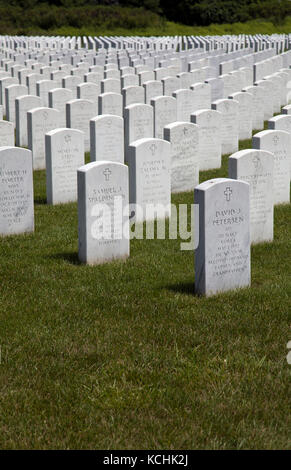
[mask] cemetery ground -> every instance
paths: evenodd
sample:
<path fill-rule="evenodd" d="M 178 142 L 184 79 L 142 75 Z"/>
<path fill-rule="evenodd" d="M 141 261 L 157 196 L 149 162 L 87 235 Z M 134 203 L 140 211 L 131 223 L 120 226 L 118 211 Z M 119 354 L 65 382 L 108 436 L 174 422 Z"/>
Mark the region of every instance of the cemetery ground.
<path fill-rule="evenodd" d="M 45 171 L 36 171 L 34 175 L 36 229 L 34 234 L 0 239 L 1 264 L 0 305 L 1 333 L 1 353 L 0 376 L 1 386 L 0 445 L 1 449 L 188 449 L 285 449 L 290 447 L 289 397 L 290 365 L 286 362 L 287 343 L 290 339 L 291 283 L 291 205 L 275 206 L 274 242 L 252 246 L 252 284 L 249 288 L 205 298 L 194 295 L 193 251 L 180 251 L 180 240 L 132 240 L 131 257 L 125 262 L 115 262 L 98 266 L 81 265 L 78 261 L 77 204 L 50 206 L 46 204 Z M 223 156 L 222 169 L 200 172 L 200 181 L 227 175 L 227 156 Z M 173 202 L 192 204 L 193 192 L 173 195 Z M 251 141 L 240 142 L 240 149 L 251 148 Z"/>

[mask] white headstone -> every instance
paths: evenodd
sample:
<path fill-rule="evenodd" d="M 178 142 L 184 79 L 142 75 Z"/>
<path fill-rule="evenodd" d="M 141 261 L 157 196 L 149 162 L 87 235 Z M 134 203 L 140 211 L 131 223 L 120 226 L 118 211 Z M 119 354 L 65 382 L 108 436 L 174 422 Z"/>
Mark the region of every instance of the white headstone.
<path fill-rule="evenodd" d="M 67 127 L 80 130 L 80 131 L 84 132 L 84 139 L 85 152 L 90 151 L 90 121 L 92 118 L 97 116 L 98 112 L 97 107 L 97 103 L 89 100 L 79 99 L 75 99 L 77 100 L 72 100 L 66 103 L 66 107 Z"/>
<path fill-rule="evenodd" d="M 238 136 L 240 140 L 250 139 L 252 136 L 252 119 L 251 112 L 253 104 L 253 98 L 251 94 L 246 92 L 238 92 L 229 96 L 229 99 L 233 99 L 239 103 L 238 120 Z"/>
<path fill-rule="evenodd" d="M 27 111 L 28 137 L 28 148 L 32 151 L 33 163 L 33 168 L 36 170 L 40 170 L 45 169 L 45 134 L 50 131 L 57 128 L 61 128 L 61 116 L 59 111 L 54 109 L 44 107 L 40 107 Z"/>
<path fill-rule="evenodd" d="M 49 98 L 48 94 L 50 90 L 57 88 L 58 84 L 55 82 L 51 80 L 41 80 L 36 83 L 36 95 L 40 97 L 42 101 L 42 105 L 45 107 L 49 107 Z"/>
<path fill-rule="evenodd" d="M 5 146 L 0 148 L 0 235 L 6 235 L 17 234 L 34 231 L 34 213 L 33 190 L 33 181 L 32 158 L 31 151 L 15 147 Z"/>
<path fill-rule="evenodd" d="M 37 96 L 29 95 L 23 95 L 25 96 L 20 96 L 15 99 L 16 126 L 16 145 L 26 147 L 28 146 L 28 138 L 27 117 L 27 112 L 34 108 L 41 107 L 41 98 Z"/>
<path fill-rule="evenodd" d="M 175 122 L 164 127 L 164 139 L 170 142 L 171 146 L 171 192 L 174 193 L 183 192 L 193 190 L 195 186 L 199 184 L 199 144 L 198 146 L 199 133 L 198 126 L 194 124 L 186 122 Z"/>
<path fill-rule="evenodd" d="M 193 112 L 195 112 L 195 95 L 193 91 L 194 90 L 185 89 L 181 89 L 179 90 L 178 90 L 173 93 L 173 97 L 176 98 L 177 104 L 177 120 L 185 122 L 186 121 L 190 122 L 190 117 Z"/>
<path fill-rule="evenodd" d="M 0 123 L 0 147 L 5 146 L 14 146 L 15 142 L 14 133 L 14 124 L 8 121 L 1 120 Z"/>
<path fill-rule="evenodd" d="M 171 154 L 170 143 L 162 139 L 146 138 L 133 142 L 129 147 L 129 156 L 128 160 L 129 166 L 130 203 L 138 206 L 135 211 L 135 221 L 140 222 L 144 220 L 150 220 L 155 218 L 153 211 L 153 205 L 160 205 L 163 209 L 162 219 L 170 215 L 171 189 Z"/>
<path fill-rule="evenodd" d="M 100 94 L 100 85 L 94 83 L 88 82 L 86 83 L 82 83 L 77 86 L 77 98 L 80 99 L 85 99 L 98 103 L 98 97 Z"/>
<path fill-rule="evenodd" d="M 146 104 L 150 104 L 152 99 L 156 97 L 164 95 L 163 94 L 163 89 L 162 82 L 157 80 L 154 80 L 143 83 L 143 85 L 145 92 L 145 102 Z"/>
<path fill-rule="evenodd" d="M 91 161 L 110 161 L 124 163 L 124 126 L 122 117 L 113 115 L 100 115 L 90 120 L 90 157 Z"/>
<path fill-rule="evenodd" d="M 170 96 L 177 90 L 181 88 L 181 83 L 179 78 L 177 77 L 166 77 L 161 80 L 163 85 L 163 95 Z"/>
<path fill-rule="evenodd" d="M 129 256 L 129 220 L 127 207 L 128 205 L 128 168 L 124 164 L 114 162 L 103 161 L 99 162 L 92 162 L 79 168 L 78 173 L 78 204 L 79 258 L 83 263 L 92 264 L 101 264 L 116 259 L 123 259 Z"/>
<path fill-rule="evenodd" d="M 77 171 L 80 166 L 84 165 L 84 134 L 80 130 L 61 128 L 48 132 L 45 136 L 46 162 L 46 183 L 47 203 L 52 205 L 70 202 L 77 201 Z"/>
<path fill-rule="evenodd" d="M 11 85 L 18 85 L 18 81 L 16 78 L 12 77 L 4 77 L 0 79 L 0 104 L 2 104 L 3 109 L 3 113 L 6 114 L 6 110 L 5 101 L 6 101 L 5 96 L 5 88 Z"/>
<path fill-rule="evenodd" d="M 164 138 L 164 127 L 172 123 L 177 121 L 177 102 L 175 98 L 168 96 L 160 96 L 162 97 L 157 97 L 152 100 L 151 103 L 154 113 L 154 137 L 162 139 Z"/>
<path fill-rule="evenodd" d="M 207 170 L 221 167 L 221 156 L 222 152 L 221 139 L 221 122 L 222 116 L 220 112 L 210 109 L 212 110 L 201 110 L 191 115 L 191 121 L 198 125 L 199 139 L 199 170 Z"/>
<path fill-rule="evenodd" d="M 27 87 L 22 85 L 11 85 L 5 88 L 5 95 L 6 115 L 6 119 L 11 122 L 16 123 L 15 110 L 15 99 L 20 96 L 27 95 L 28 91 Z"/>
<path fill-rule="evenodd" d="M 243 89 L 243 92 L 247 92 L 251 94 L 253 98 L 253 103 L 251 116 L 252 120 L 252 128 L 255 129 L 262 129 L 264 126 L 264 106 L 265 94 L 264 89 L 258 86 L 250 86 Z"/>
<path fill-rule="evenodd" d="M 257 243 L 273 240 L 273 226 L 274 222 L 273 213 L 273 191 L 274 169 L 274 157 L 272 153 L 262 150 L 247 149 L 237 152 L 230 156 L 229 161 L 229 177 L 235 179 L 247 182 L 250 186 L 250 237 L 251 243 Z"/>
<path fill-rule="evenodd" d="M 278 130 L 266 130 L 258 133 L 253 136 L 253 148 L 260 150 L 266 150 L 274 154 L 274 183 L 273 187 L 274 197 L 274 204 L 289 203 L 290 201 L 290 173 L 291 147 L 290 136 L 287 132 Z"/>
<path fill-rule="evenodd" d="M 197 111 L 201 109 L 210 109 L 211 107 L 211 86 L 207 83 L 198 83 L 191 85 L 191 89 L 194 93 L 194 107 L 193 112 Z"/>
<path fill-rule="evenodd" d="M 108 78 L 101 81 L 101 93 L 109 93 L 107 92 L 114 93 L 120 93 L 121 89 L 121 86 L 120 79 Z"/>
<path fill-rule="evenodd" d="M 122 117 L 123 115 L 123 99 L 121 94 L 113 93 L 103 93 L 105 94 L 100 94 L 98 98 L 98 111 L 99 115 L 109 114 L 114 115 L 116 115 Z"/>
<path fill-rule="evenodd" d="M 290 135 L 291 131 L 291 115 L 282 114 L 272 117 L 268 122 L 268 128 L 271 130 L 282 130 L 288 132 Z"/>
<path fill-rule="evenodd" d="M 144 103 L 145 101 L 145 91 L 143 87 L 141 86 L 130 86 L 123 89 L 122 88 L 123 102 L 123 106 L 124 108 L 130 105 L 131 104 L 140 103 Z"/>
<path fill-rule="evenodd" d="M 60 112 L 61 116 L 62 127 L 66 127 L 66 103 L 71 100 L 73 99 L 73 94 L 72 90 L 64 88 L 57 88 L 50 90 L 48 93 L 49 103 L 49 107 L 52 108 L 56 109 Z"/>
<path fill-rule="evenodd" d="M 124 111 L 124 115 L 125 149 L 125 161 L 129 160 L 127 157 L 128 147 L 130 143 L 143 138 L 153 138 L 153 107 L 147 104 L 141 104 L 138 103 L 127 106 Z"/>
<path fill-rule="evenodd" d="M 282 108 L 282 114 L 286 115 L 291 114 L 291 104 L 287 105 Z"/>
<path fill-rule="evenodd" d="M 199 229 L 199 238 L 196 242 L 197 246 L 195 253 L 195 289 L 196 293 L 208 296 L 222 292 L 249 286 L 250 282 L 250 230 L 249 215 L 250 211 L 249 198 L 249 185 L 243 181 L 239 181 L 225 178 L 219 178 L 203 182 L 194 189 L 194 201 L 199 207 L 199 220 L 195 221 Z"/>
<path fill-rule="evenodd" d="M 218 100 L 212 103 L 212 108 L 222 114 L 221 123 L 221 134 L 222 150 L 222 154 L 227 154 L 235 152 L 238 150 L 239 116 L 238 118 L 239 110 L 239 103 L 232 99 L 221 99 L 223 100 Z"/>

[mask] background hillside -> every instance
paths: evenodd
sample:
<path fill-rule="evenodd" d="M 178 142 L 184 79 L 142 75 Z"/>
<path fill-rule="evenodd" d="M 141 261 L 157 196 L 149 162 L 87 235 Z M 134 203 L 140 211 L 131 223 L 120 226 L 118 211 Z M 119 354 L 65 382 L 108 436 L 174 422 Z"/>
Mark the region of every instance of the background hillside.
<path fill-rule="evenodd" d="M 169 35 L 181 34 L 270 33 L 291 31 L 291 0 L 139 0 L 54 0 L 50 1 L 32 0 L 0 0 L 0 34 L 47 34 L 89 35 L 112 34 Z"/>

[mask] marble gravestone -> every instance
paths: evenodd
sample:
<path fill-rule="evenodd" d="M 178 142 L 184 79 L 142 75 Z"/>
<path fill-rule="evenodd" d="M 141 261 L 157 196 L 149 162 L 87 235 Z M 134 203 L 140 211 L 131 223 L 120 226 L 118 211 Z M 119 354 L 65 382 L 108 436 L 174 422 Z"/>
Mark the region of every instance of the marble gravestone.
<path fill-rule="evenodd" d="M 195 110 L 195 94 L 193 90 L 185 89 L 179 89 L 181 90 L 177 90 L 173 93 L 173 97 L 176 99 L 177 105 L 177 121 L 188 122 L 190 121 L 190 117 L 191 115 Z"/>
<path fill-rule="evenodd" d="M 27 112 L 34 108 L 41 107 L 41 98 L 37 96 L 29 95 L 26 95 L 15 98 L 15 108 L 16 130 L 16 145 L 18 146 L 27 147 L 28 145 L 27 116 Z"/>
<path fill-rule="evenodd" d="M 144 103 L 145 101 L 145 91 L 143 87 L 144 86 L 130 86 L 122 89 L 123 103 L 123 108 L 124 108 L 132 104 L 139 103 Z"/>
<path fill-rule="evenodd" d="M 139 78 L 137 75 L 133 74 L 126 74 L 121 77 L 121 88 L 124 88 L 130 86 L 138 86 L 139 84 Z"/>
<path fill-rule="evenodd" d="M 40 170 L 45 169 L 45 134 L 50 131 L 57 128 L 61 128 L 61 116 L 59 110 L 43 107 L 39 107 L 28 111 L 27 114 L 28 138 L 28 147 L 32 152 L 33 162 L 33 166 L 34 170 Z"/>
<path fill-rule="evenodd" d="M 89 264 L 102 264 L 117 259 L 124 259 L 128 257 L 130 248 L 129 242 L 128 185 L 128 170 L 127 166 L 121 163 L 104 161 L 97 161 L 83 166 L 78 169 L 78 221 L 79 243 L 79 258 L 81 262 Z"/>
<path fill-rule="evenodd" d="M 274 222 L 273 209 L 273 191 L 274 169 L 274 157 L 272 153 L 264 150 L 247 149 L 237 152 L 230 156 L 229 161 L 229 178 L 247 182 L 250 186 L 250 239 L 251 243 L 258 243 L 273 240 L 273 226 Z"/>
<path fill-rule="evenodd" d="M 82 84 L 82 80 L 78 75 L 72 76 L 74 75 L 68 75 L 62 79 L 62 87 L 71 90 L 73 94 L 73 100 L 76 96 L 77 98 L 77 87 L 81 82 Z"/>
<path fill-rule="evenodd" d="M 141 222 L 144 220 L 151 220 L 155 218 L 155 214 L 152 210 L 153 206 L 160 205 L 163 209 L 163 215 L 157 214 L 157 218 L 164 218 L 170 216 L 171 191 L 171 148 L 170 143 L 162 139 L 150 138 L 144 138 L 130 144 L 128 156 L 130 193 L 130 203 L 135 206 L 135 222 Z"/>
<path fill-rule="evenodd" d="M 90 120 L 98 114 L 97 106 L 97 102 L 93 102 L 89 100 L 79 99 L 75 99 L 77 100 L 72 100 L 66 103 L 66 111 L 67 127 L 77 129 L 84 132 L 84 138 L 85 152 L 90 151 Z"/>
<path fill-rule="evenodd" d="M 0 120 L 3 120 L 3 107 L 4 106 L 0 105 Z"/>
<path fill-rule="evenodd" d="M 5 236 L 15 234 L 19 234 L 34 231 L 34 212 L 32 156 L 31 151 L 15 147 L 7 146 L 0 147 L 0 235 Z"/>
<path fill-rule="evenodd" d="M 199 170 L 206 170 L 220 168 L 221 166 L 221 155 L 222 151 L 221 142 L 221 120 L 222 116 L 220 112 L 210 109 L 212 110 L 201 110 L 191 115 L 191 122 L 198 125 L 199 143 Z"/>
<path fill-rule="evenodd" d="M 77 86 L 77 98 L 80 99 L 86 99 L 94 102 L 98 102 L 98 97 L 100 94 L 100 85 L 94 83 L 89 82 L 85 83 L 82 83 Z"/>
<path fill-rule="evenodd" d="M 282 115 L 278 115 L 271 118 L 268 122 L 268 129 L 273 130 L 282 130 L 288 132 L 290 135 L 291 131 L 291 115 L 283 114 Z"/>
<path fill-rule="evenodd" d="M 204 109 L 210 109 L 211 107 L 211 87 L 212 86 L 207 83 L 198 83 L 191 85 L 191 89 L 194 93 L 194 107 L 192 112 L 199 111 L 197 110 Z"/>
<path fill-rule="evenodd" d="M 100 115 L 90 120 L 90 157 L 91 161 L 108 161 L 124 163 L 124 127 L 123 118 L 119 116 L 109 115 Z"/>
<path fill-rule="evenodd" d="M 172 96 L 173 93 L 177 90 L 181 88 L 181 83 L 179 78 L 177 77 L 166 77 L 161 80 L 161 81 L 163 85 L 163 95 Z"/>
<path fill-rule="evenodd" d="M 211 87 L 211 102 L 215 101 L 219 99 L 223 99 L 224 93 L 224 81 L 219 77 L 215 77 L 217 78 L 211 78 L 206 80 L 205 82 L 209 84 Z"/>
<path fill-rule="evenodd" d="M 0 123 L 0 147 L 7 146 L 14 146 L 15 144 L 14 129 L 14 124 L 8 121 L 1 120 Z"/>
<path fill-rule="evenodd" d="M 289 104 L 285 106 L 282 108 L 282 114 L 287 115 L 291 114 L 291 105 Z"/>
<path fill-rule="evenodd" d="M 156 97 L 164 95 L 163 94 L 163 89 L 162 82 L 158 80 L 153 80 L 143 83 L 143 85 L 145 92 L 145 102 L 146 104 L 150 104 L 152 99 Z"/>
<path fill-rule="evenodd" d="M 45 107 L 49 107 L 49 98 L 48 94 L 52 89 L 56 89 L 58 84 L 55 82 L 51 80 L 41 80 L 36 83 L 36 95 L 40 97 L 42 101 L 42 105 Z"/>
<path fill-rule="evenodd" d="M 195 225 L 199 227 L 195 253 L 195 290 L 197 294 L 208 296 L 239 288 L 250 286 L 250 221 L 249 184 L 245 182 L 226 178 L 218 178 L 203 182 L 194 189 L 194 201 L 199 207 L 198 216 L 199 220 L 195 219 Z"/>
<path fill-rule="evenodd" d="M 123 115 L 123 99 L 121 94 L 113 93 L 103 93 L 105 94 L 100 94 L 98 98 L 98 113 L 99 115 L 106 114 L 116 115 L 122 117 Z"/>
<path fill-rule="evenodd" d="M 184 122 L 175 122 L 164 127 L 164 139 L 171 143 L 171 192 L 175 193 L 193 190 L 199 183 L 199 144 L 198 146 L 199 133 L 198 126 L 192 123 Z"/>
<path fill-rule="evenodd" d="M 254 83 L 255 86 L 259 86 L 264 92 L 264 98 L 263 102 L 264 112 L 264 120 L 268 120 L 269 119 L 273 116 L 274 112 L 273 99 L 274 88 L 275 86 L 273 82 L 269 80 L 260 80 Z"/>
<path fill-rule="evenodd" d="M 6 108 L 5 104 L 6 100 L 5 95 L 5 88 L 11 85 L 18 85 L 19 83 L 17 78 L 13 77 L 4 77 L 0 79 L 0 103 L 2 106 L 3 112 L 5 116 L 6 112 Z"/>
<path fill-rule="evenodd" d="M 251 94 L 246 92 L 237 92 L 229 96 L 229 99 L 233 99 L 239 103 L 238 120 L 238 136 L 239 140 L 251 139 L 252 135 L 252 115 L 251 111 L 253 104 L 253 98 Z"/>
<path fill-rule="evenodd" d="M 251 86 L 247 87 L 242 90 L 243 92 L 247 92 L 251 94 L 253 98 L 252 115 L 251 113 L 252 119 L 252 128 L 255 129 L 262 129 L 264 126 L 264 106 L 265 92 L 263 88 L 259 86 Z"/>
<path fill-rule="evenodd" d="M 164 138 L 164 127 L 167 125 L 177 121 L 177 103 L 175 98 L 167 96 L 162 96 L 154 98 L 151 102 L 153 108 L 154 124 L 154 137 L 162 139 Z"/>
<path fill-rule="evenodd" d="M 218 100 L 212 103 L 211 108 L 221 113 L 221 134 L 222 154 L 227 154 L 235 152 L 238 150 L 239 119 L 238 117 L 239 111 L 239 104 L 236 100 L 230 99 L 221 99 L 223 100 Z"/>
<path fill-rule="evenodd" d="M 84 135 L 81 131 L 74 129 L 61 128 L 50 131 L 45 136 L 46 164 L 46 183 L 47 203 L 52 205 L 70 202 L 77 201 L 77 172 L 78 168 L 84 165 Z"/>
<path fill-rule="evenodd" d="M 56 88 L 49 91 L 48 94 L 49 107 L 52 108 L 56 109 L 61 113 L 61 117 L 62 127 L 66 127 L 66 103 L 71 100 L 73 99 L 73 94 L 72 90 L 64 88 Z"/>
<path fill-rule="evenodd" d="M 9 86 L 5 88 L 5 93 L 6 115 L 6 119 L 11 122 L 15 125 L 16 121 L 15 116 L 15 99 L 20 96 L 27 95 L 28 91 L 27 87 L 22 85 L 9 85 Z"/>
<path fill-rule="evenodd" d="M 101 81 L 101 93 L 113 92 L 114 93 L 120 93 L 121 89 L 121 86 L 120 79 L 108 78 Z"/>
<path fill-rule="evenodd" d="M 127 163 L 128 157 L 127 158 L 128 149 L 130 143 L 143 138 L 153 138 L 153 107 L 147 104 L 142 104 L 136 103 L 129 106 L 125 108 L 124 113 L 124 126 L 125 148 L 125 160 Z"/>
<path fill-rule="evenodd" d="M 274 204 L 290 203 L 290 163 L 291 155 L 290 157 L 291 147 L 290 136 L 287 132 L 278 130 L 266 130 L 258 133 L 253 136 L 253 148 L 260 150 L 265 150 L 274 154 L 274 181 L 273 188 Z"/>
<path fill-rule="evenodd" d="M 281 106 L 281 94 L 282 78 L 273 74 L 263 78 L 263 80 L 267 80 L 272 82 L 273 84 L 273 91 L 271 99 L 272 99 L 273 105 L 273 112 L 276 113 L 280 112 Z"/>

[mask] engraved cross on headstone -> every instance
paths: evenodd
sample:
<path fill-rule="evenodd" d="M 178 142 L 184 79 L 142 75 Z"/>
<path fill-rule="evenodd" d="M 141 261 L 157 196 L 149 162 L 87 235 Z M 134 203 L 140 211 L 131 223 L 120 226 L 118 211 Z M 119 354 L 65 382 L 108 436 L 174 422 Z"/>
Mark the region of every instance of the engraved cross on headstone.
<path fill-rule="evenodd" d="M 108 181 L 109 181 L 110 176 L 112 172 L 111 172 L 109 168 L 107 168 L 103 171 L 104 177 L 105 175 L 105 180 Z"/>
<path fill-rule="evenodd" d="M 257 167 L 258 169 L 260 162 L 260 158 L 258 156 L 254 156 L 253 159 L 253 163 L 256 169 Z"/>
<path fill-rule="evenodd" d="M 226 196 L 226 201 L 229 202 L 231 198 L 232 191 L 230 187 L 227 187 L 225 191 L 224 192 L 225 198 Z"/>
<path fill-rule="evenodd" d="M 276 134 L 273 138 L 273 141 L 275 145 L 277 145 L 279 141 L 279 138 Z"/>
<path fill-rule="evenodd" d="M 156 144 L 153 143 L 149 148 L 153 156 L 155 153 L 157 148 Z"/>

